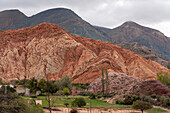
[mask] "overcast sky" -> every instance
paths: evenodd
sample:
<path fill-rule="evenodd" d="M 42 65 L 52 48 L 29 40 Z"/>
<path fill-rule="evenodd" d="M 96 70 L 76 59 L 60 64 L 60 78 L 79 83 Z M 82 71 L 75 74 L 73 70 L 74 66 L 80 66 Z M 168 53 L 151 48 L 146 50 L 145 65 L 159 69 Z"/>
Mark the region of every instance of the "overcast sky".
<path fill-rule="evenodd" d="M 71 9 L 81 17 L 85 20 L 93 25 L 95 25 L 112 28 L 116 27 L 122 24 L 123 22 L 128 21 L 134 21 L 145 26 L 151 27 L 159 30 L 165 34 L 166 35 L 170 37 L 170 0 L 0 0 L 0 11 L 6 10 L 9 9 L 18 9 L 24 13 L 28 16 L 30 16 L 47 9 L 62 7 Z"/>

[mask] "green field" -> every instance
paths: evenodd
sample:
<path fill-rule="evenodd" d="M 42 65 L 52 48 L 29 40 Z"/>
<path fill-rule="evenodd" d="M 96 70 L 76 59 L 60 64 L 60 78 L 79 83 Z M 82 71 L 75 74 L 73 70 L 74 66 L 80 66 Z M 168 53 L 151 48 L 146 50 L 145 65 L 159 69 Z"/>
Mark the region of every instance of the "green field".
<path fill-rule="evenodd" d="M 51 106 L 56 107 L 65 107 L 64 103 L 69 103 L 69 106 L 67 107 L 71 107 L 71 102 L 76 98 L 82 97 L 84 98 L 86 102 L 86 106 L 83 107 L 88 108 L 90 107 L 90 103 L 91 103 L 91 107 L 94 108 L 100 108 L 107 109 L 109 108 L 117 110 L 132 110 L 131 106 L 127 105 L 123 105 L 115 104 L 108 103 L 102 100 L 95 99 L 91 99 L 91 100 L 87 97 L 89 96 L 67 96 L 69 97 L 65 96 L 50 96 L 51 100 Z M 42 106 L 46 107 L 48 106 L 47 97 L 48 96 L 36 96 L 38 97 L 34 99 L 41 100 L 42 100 Z M 156 108 L 152 108 L 152 109 L 146 111 L 149 113 L 154 113 L 167 112 L 164 110 Z M 32 97 L 25 97 L 23 97 L 27 99 Z"/>

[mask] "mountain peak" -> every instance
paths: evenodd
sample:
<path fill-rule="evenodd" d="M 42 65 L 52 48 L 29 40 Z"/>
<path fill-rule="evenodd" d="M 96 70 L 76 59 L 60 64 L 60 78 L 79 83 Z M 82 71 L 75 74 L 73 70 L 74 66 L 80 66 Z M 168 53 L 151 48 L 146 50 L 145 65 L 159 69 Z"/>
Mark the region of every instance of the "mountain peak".
<path fill-rule="evenodd" d="M 6 14 L 10 13 L 14 14 L 19 13 L 24 15 L 20 10 L 16 9 L 12 9 L 10 10 L 5 10 L 0 12 L 0 14 Z"/>
<path fill-rule="evenodd" d="M 27 18 L 27 16 L 17 9 L 13 9 L 11 10 L 7 10 L 0 12 L 0 30 L 2 30 L 6 27 L 11 25 L 16 24 L 26 18 Z"/>
<path fill-rule="evenodd" d="M 123 26 L 140 26 L 140 25 L 133 21 L 126 21 L 126 22 L 121 25 Z"/>

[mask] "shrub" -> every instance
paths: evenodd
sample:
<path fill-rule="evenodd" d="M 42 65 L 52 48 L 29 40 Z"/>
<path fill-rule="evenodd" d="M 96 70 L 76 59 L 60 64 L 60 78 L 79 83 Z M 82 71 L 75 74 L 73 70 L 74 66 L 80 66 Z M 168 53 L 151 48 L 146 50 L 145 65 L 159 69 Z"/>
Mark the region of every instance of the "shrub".
<path fill-rule="evenodd" d="M 136 101 L 134 97 L 133 99 L 133 96 L 126 96 L 124 102 L 125 105 L 132 105 L 134 101 Z"/>
<path fill-rule="evenodd" d="M 116 94 L 114 93 L 104 93 L 103 96 L 105 98 L 109 98 L 114 96 Z"/>
<path fill-rule="evenodd" d="M 156 94 L 152 94 L 151 97 L 152 98 L 156 98 Z"/>
<path fill-rule="evenodd" d="M 96 95 L 93 93 L 91 93 L 89 97 L 91 99 L 96 99 Z"/>
<path fill-rule="evenodd" d="M 71 110 L 70 113 L 78 113 L 77 108 L 76 110 L 75 108 Z"/>
<path fill-rule="evenodd" d="M 165 107 L 170 108 L 170 98 L 169 97 L 161 96 L 159 99 L 161 105 Z"/>
<path fill-rule="evenodd" d="M 87 91 L 81 91 L 83 92 L 79 92 L 78 95 L 83 96 L 90 96 L 91 92 Z"/>
<path fill-rule="evenodd" d="M 142 112 L 143 113 L 144 110 L 151 109 L 152 107 L 152 105 L 150 103 L 138 100 L 137 101 L 133 103 L 132 108 L 135 109 L 140 109 Z"/>
<path fill-rule="evenodd" d="M 71 107 L 78 107 L 76 106 L 81 107 L 86 105 L 85 99 L 84 101 L 84 98 L 77 98 L 73 101 L 72 101 L 71 105 L 73 106 Z"/>
<path fill-rule="evenodd" d="M 27 100 L 20 97 L 14 93 L 9 93 L 11 94 L 5 94 L 7 95 L 0 94 L 0 112 L 3 113 L 43 113 L 43 110 L 41 106 L 39 105 L 34 104 L 36 103 L 31 102 L 30 104 Z"/>
<path fill-rule="evenodd" d="M 69 103 L 64 103 L 65 106 L 68 107 Z"/>
<path fill-rule="evenodd" d="M 56 96 L 59 96 L 63 95 L 63 91 L 60 90 L 55 93 Z"/>
<path fill-rule="evenodd" d="M 102 95 L 98 95 L 100 94 L 96 95 L 96 96 L 98 99 L 102 98 Z"/>
<path fill-rule="evenodd" d="M 21 93 L 18 93 L 19 96 L 24 96 L 25 94 L 25 92 Z"/>
<path fill-rule="evenodd" d="M 63 94 L 67 96 L 70 95 L 70 92 L 68 88 L 64 88 L 63 90 Z"/>
<path fill-rule="evenodd" d="M 29 97 L 33 98 L 37 98 L 37 96 L 36 95 L 32 95 Z"/>
<path fill-rule="evenodd" d="M 45 93 L 41 93 L 37 96 L 46 96 L 46 94 Z"/>
<path fill-rule="evenodd" d="M 164 76 L 162 72 L 158 72 L 160 73 L 157 73 L 157 80 L 158 80 L 167 86 L 170 87 L 170 74 L 168 73 L 164 73 Z"/>
<path fill-rule="evenodd" d="M 116 104 L 124 105 L 125 104 L 124 101 L 120 100 L 116 100 Z"/>

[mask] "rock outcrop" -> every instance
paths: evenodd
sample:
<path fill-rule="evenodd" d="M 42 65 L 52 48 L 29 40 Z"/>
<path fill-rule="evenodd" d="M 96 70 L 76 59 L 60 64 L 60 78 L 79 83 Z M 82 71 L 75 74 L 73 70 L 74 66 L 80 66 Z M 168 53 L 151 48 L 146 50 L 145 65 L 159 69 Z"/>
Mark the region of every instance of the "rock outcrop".
<path fill-rule="evenodd" d="M 112 44 L 108 42 L 104 42 L 97 40 L 90 39 L 82 37 L 77 37 L 73 36 L 69 33 L 60 27 L 54 24 L 44 23 L 34 26 L 36 27 L 23 28 L 18 30 L 14 30 L 0 31 L 0 77 L 3 81 L 8 82 L 11 80 L 29 79 L 33 77 L 38 79 L 45 78 L 44 70 L 44 66 L 47 65 L 46 71 L 51 80 L 55 80 L 60 78 L 65 75 L 73 76 L 73 82 L 92 82 L 97 78 L 101 76 L 101 66 L 107 66 L 110 72 L 119 72 L 124 73 L 128 75 L 135 76 L 146 79 L 156 79 L 156 73 L 161 71 L 164 72 L 170 72 L 168 69 L 155 62 L 143 58 L 135 53 Z"/>
<path fill-rule="evenodd" d="M 150 95 L 155 94 L 160 96 L 164 95 L 165 96 L 169 96 L 170 94 L 170 88 L 169 88 L 160 82 L 161 81 L 155 80 L 143 80 L 137 77 L 128 76 L 128 75 L 121 73 L 110 72 L 108 75 L 108 92 L 106 89 L 106 83 L 105 86 L 105 93 L 113 93 L 115 97 L 122 97 L 126 95 L 130 95 L 139 94 L 140 96 L 145 95 Z M 95 93 L 102 92 L 102 87 L 101 78 L 102 77 L 98 78 L 91 83 L 88 89 L 88 91 Z"/>

